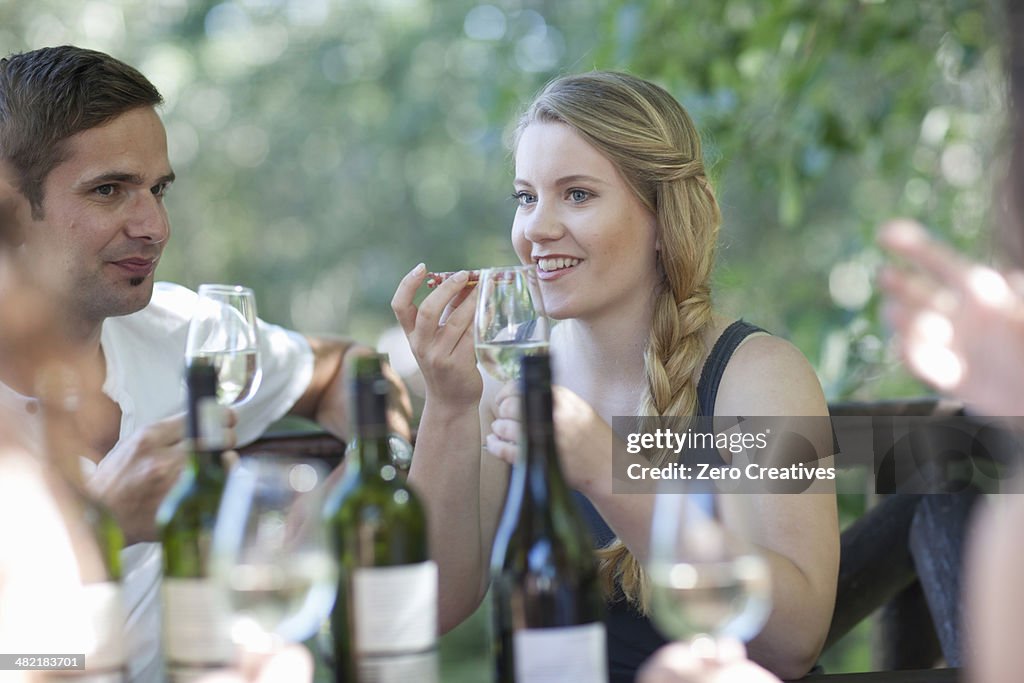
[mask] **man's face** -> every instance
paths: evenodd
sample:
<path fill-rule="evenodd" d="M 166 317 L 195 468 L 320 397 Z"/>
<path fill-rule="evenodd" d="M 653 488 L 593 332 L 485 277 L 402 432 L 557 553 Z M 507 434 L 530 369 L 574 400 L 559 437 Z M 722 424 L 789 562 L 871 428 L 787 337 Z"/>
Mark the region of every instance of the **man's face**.
<path fill-rule="evenodd" d="M 22 252 L 26 263 L 41 276 L 55 283 L 70 312 L 82 321 L 99 323 L 107 317 L 130 314 L 146 306 L 151 298 L 155 269 L 171 232 L 163 198 L 174 177 L 167 157 L 166 132 L 156 112 L 151 107 L 139 107 L 123 114 L 104 125 L 78 133 L 67 140 L 67 157 L 48 174 L 43 185 L 42 215 L 28 228 Z"/>

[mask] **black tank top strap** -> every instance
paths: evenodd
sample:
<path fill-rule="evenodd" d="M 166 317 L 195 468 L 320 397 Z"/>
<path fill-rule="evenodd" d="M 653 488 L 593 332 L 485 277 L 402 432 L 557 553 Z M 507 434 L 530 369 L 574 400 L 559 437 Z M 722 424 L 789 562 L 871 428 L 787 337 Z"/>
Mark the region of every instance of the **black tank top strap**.
<path fill-rule="evenodd" d="M 720 383 L 726 367 L 733 354 L 742 341 L 752 334 L 760 332 L 766 332 L 762 328 L 742 320 L 737 320 L 728 326 L 716 341 L 703 366 L 697 389 L 698 415 L 703 416 L 710 416 L 714 414 L 714 408 Z"/>

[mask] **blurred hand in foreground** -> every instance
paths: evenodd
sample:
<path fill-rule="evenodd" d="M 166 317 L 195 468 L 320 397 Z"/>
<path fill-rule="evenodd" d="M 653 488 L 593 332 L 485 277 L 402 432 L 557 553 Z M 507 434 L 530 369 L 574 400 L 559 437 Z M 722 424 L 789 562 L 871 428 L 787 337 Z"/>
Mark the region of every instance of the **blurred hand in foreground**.
<path fill-rule="evenodd" d="M 977 413 L 988 415 L 1024 415 L 1024 334 L 1024 272 L 1004 274 L 991 268 L 965 260 L 948 247 L 930 237 L 923 227 L 913 221 L 899 220 L 884 225 L 879 236 L 880 245 L 904 263 L 886 267 L 880 275 L 880 284 L 886 296 L 885 319 L 898 336 L 901 355 L 914 374 L 940 391 L 965 402 Z"/>
<path fill-rule="evenodd" d="M 747 658 L 743 644 L 737 640 L 719 639 L 713 643 L 708 641 L 709 648 L 706 653 L 699 648 L 700 643 L 672 643 L 661 648 L 640 668 L 637 683 L 779 683 L 779 679 Z"/>

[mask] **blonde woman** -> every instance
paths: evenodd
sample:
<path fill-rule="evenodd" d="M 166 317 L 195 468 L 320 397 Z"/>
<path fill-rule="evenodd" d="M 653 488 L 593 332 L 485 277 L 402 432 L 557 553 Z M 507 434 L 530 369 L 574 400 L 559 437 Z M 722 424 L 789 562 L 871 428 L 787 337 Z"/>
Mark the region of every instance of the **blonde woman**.
<path fill-rule="evenodd" d="M 827 415 L 827 408 L 818 382 L 808 362 L 793 346 L 750 325 L 724 318 L 713 312 L 710 287 L 720 212 L 704 169 L 698 132 L 684 109 L 662 88 L 626 74 L 599 72 L 556 79 L 542 91 L 520 120 L 514 136 L 516 214 L 511 237 L 520 261 L 537 265 L 547 312 L 558 321 L 550 344 L 556 382 L 556 419 L 562 467 L 585 512 L 597 542 L 602 575 L 608 587 L 606 624 L 612 680 L 632 680 L 641 662 L 665 641 L 647 620 L 649 598 L 641 563 L 647 551 L 653 496 L 612 494 L 611 423 L 614 415 Z M 519 434 L 514 400 L 478 372 L 474 357 L 472 323 L 476 298 L 460 296 L 467 274 L 448 279 L 416 308 L 412 296 L 427 275 L 421 263 L 402 280 L 392 301 L 396 316 L 408 336 L 426 381 L 426 400 L 410 477 L 429 501 L 432 548 L 440 566 L 442 628 L 449 629 L 471 614 L 487 590 L 487 563 Z M 750 532 L 771 564 L 775 607 L 763 631 L 749 646 L 750 656 L 784 678 L 800 677 L 812 667 L 823 644 L 834 604 L 839 545 L 834 495 L 765 495 L 756 497 L 758 525 Z"/>

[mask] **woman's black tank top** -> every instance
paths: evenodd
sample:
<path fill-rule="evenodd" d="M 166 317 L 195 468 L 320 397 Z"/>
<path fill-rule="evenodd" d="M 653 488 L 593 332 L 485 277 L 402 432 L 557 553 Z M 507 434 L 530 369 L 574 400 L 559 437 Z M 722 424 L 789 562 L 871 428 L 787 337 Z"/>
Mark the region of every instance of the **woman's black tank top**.
<path fill-rule="evenodd" d="M 649 620 L 640 614 L 621 598 L 606 605 L 606 626 L 608 638 L 609 671 L 611 683 L 623 683 L 632 682 L 640 665 L 657 649 L 668 642 L 655 629 Z M 739 319 L 726 328 L 714 345 L 703 367 L 697 389 L 698 415 L 712 416 L 720 382 L 726 366 L 737 347 L 749 335 L 764 330 Z M 589 526 L 597 548 L 606 547 L 614 538 L 614 534 L 588 499 L 577 491 L 573 493 Z"/>

